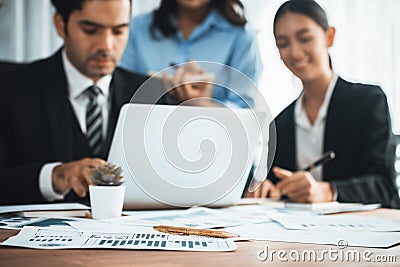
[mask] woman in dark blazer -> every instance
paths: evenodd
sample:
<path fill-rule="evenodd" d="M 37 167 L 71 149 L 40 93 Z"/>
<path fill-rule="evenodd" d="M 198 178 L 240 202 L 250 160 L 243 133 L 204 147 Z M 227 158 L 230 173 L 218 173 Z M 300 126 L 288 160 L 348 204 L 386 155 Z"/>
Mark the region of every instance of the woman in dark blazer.
<path fill-rule="evenodd" d="M 325 12 L 314 0 L 291 0 L 284 3 L 277 11 L 274 21 L 274 35 L 281 59 L 289 70 L 302 81 L 303 91 L 298 98 L 275 118 L 277 137 L 276 152 L 271 173 L 259 189 L 250 195 L 257 197 L 279 197 L 284 193 L 292 202 L 321 202 L 337 200 L 343 202 L 380 203 L 386 207 L 399 207 L 400 203 L 394 180 L 389 151 L 392 132 L 386 96 L 379 86 L 351 83 L 344 80 L 334 73 L 328 51 L 334 42 L 335 29 L 329 26 Z M 300 171 L 315 161 L 325 152 L 331 150 L 335 152 L 336 158 L 332 161 L 311 171 Z"/>

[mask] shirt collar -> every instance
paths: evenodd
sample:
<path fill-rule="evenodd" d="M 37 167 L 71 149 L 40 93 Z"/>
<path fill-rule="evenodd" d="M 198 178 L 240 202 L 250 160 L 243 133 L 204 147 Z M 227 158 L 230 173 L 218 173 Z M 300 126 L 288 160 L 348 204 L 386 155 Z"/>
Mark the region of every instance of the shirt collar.
<path fill-rule="evenodd" d="M 200 25 L 206 29 L 208 29 L 212 27 L 214 27 L 221 30 L 229 30 L 233 27 L 226 19 L 226 18 L 221 15 L 216 9 L 212 9 L 204 21 L 204 22 Z"/>
<path fill-rule="evenodd" d="M 329 104 L 333 92 L 338 78 L 338 74 L 334 73 L 331 80 L 326 92 L 325 96 L 324 101 L 319 110 L 317 118 L 314 124 L 315 125 L 319 123 L 324 122 L 326 118 Z M 312 128 L 312 126 L 309 121 L 308 117 L 302 105 L 304 93 L 302 92 L 298 99 L 296 100 L 295 107 L 295 118 L 296 124 L 304 128 Z"/>
<path fill-rule="evenodd" d="M 69 60 L 66 55 L 65 48 L 62 51 L 62 58 L 68 84 L 69 96 L 75 99 L 79 97 L 88 87 L 94 84 L 92 80 L 84 75 L 75 68 Z M 112 77 L 109 73 L 108 75 L 104 76 L 97 81 L 96 86 L 98 86 L 102 92 L 103 96 L 107 98 L 109 94 L 109 89 Z"/>
<path fill-rule="evenodd" d="M 211 9 L 211 10 L 207 16 L 203 21 L 203 22 L 196 27 L 193 31 L 189 37 L 189 40 L 196 38 L 209 30 L 209 29 L 214 28 L 223 31 L 227 31 L 231 30 L 234 26 L 233 26 L 215 9 Z M 176 17 L 170 14 L 170 18 L 171 22 L 174 26 L 174 27 L 178 28 Z M 178 30 L 176 34 L 179 38 L 183 39 L 182 35 L 179 30 Z"/>

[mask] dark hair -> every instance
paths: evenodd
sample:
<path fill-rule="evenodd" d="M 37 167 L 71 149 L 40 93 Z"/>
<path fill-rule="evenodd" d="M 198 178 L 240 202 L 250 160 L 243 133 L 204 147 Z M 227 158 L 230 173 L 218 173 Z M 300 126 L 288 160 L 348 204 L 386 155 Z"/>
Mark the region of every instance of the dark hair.
<path fill-rule="evenodd" d="M 71 13 L 76 10 L 81 10 L 82 8 L 83 3 L 88 0 L 51 0 L 52 3 L 56 10 L 61 16 L 62 17 L 66 27 L 67 24 Z M 129 1 L 132 6 L 132 0 L 129 0 Z"/>
<path fill-rule="evenodd" d="M 161 37 L 156 35 L 156 29 L 160 30 L 160 31 L 165 38 L 176 33 L 177 29 L 172 23 L 170 19 L 170 15 L 176 15 L 178 5 L 177 0 L 162 0 L 158 9 L 153 12 L 153 21 L 151 27 L 151 33 L 154 39 Z M 232 25 L 239 26 L 243 27 L 247 22 L 244 13 L 244 6 L 240 0 L 211 0 L 210 4 L 212 8 L 214 8 L 228 20 Z"/>
<path fill-rule="evenodd" d="M 312 19 L 325 31 L 329 28 L 328 18 L 325 12 L 319 4 L 313 0 L 289 0 L 281 5 L 277 11 L 274 18 L 273 25 L 274 36 L 275 34 L 275 27 L 278 20 L 285 14 L 289 12 L 298 13 L 306 16 Z M 329 65 L 332 70 L 332 60 L 329 54 Z"/>
<path fill-rule="evenodd" d="M 280 6 L 275 15 L 273 23 L 275 33 L 275 27 L 277 22 L 280 17 L 289 12 L 299 13 L 308 17 L 314 20 L 317 24 L 323 28 L 323 30 L 327 30 L 329 27 L 327 16 L 325 12 L 320 5 L 313 0 L 289 0 Z"/>

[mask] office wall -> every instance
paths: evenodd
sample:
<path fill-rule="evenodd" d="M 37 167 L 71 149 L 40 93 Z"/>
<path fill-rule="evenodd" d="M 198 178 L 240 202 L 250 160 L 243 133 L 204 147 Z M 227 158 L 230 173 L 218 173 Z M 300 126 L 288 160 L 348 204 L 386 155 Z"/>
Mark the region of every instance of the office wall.
<path fill-rule="evenodd" d="M 331 50 L 331 54 L 335 69 L 341 76 L 352 81 L 360 81 L 380 84 L 387 94 L 392 115 L 393 126 L 396 133 L 400 134 L 400 74 L 400 28 L 400 16 L 396 16 L 396 11 L 400 10 L 400 1 L 396 0 L 317 0 L 327 11 L 331 24 L 337 28 L 337 34 L 334 46 Z M 21 62 L 31 61 L 51 54 L 61 45 L 61 41 L 57 36 L 52 26 L 52 16 L 53 10 L 50 4 L 50 0 L 0 0 L 5 4 L 0 11 L 0 60 L 9 60 Z M 272 112 L 276 115 L 296 97 L 300 91 L 300 85 L 297 81 L 282 64 L 279 58 L 272 34 L 272 22 L 275 11 L 284 0 L 242 0 L 246 8 L 246 12 L 251 27 L 256 29 L 265 69 L 260 82 L 260 88 L 270 105 Z M 158 5 L 159 0 L 133 0 L 133 15 L 151 10 Z"/>
<path fill-rule="evenodd" d="M 8 60 L 21 62 L 28 61 L 47 56 L 57 47 L 62 43 L 56 34 L 52 24 L 53 9 L 50 4 L 50 0 L 0 0 L 4 3 L 0 13 L 0 60 Z"/>

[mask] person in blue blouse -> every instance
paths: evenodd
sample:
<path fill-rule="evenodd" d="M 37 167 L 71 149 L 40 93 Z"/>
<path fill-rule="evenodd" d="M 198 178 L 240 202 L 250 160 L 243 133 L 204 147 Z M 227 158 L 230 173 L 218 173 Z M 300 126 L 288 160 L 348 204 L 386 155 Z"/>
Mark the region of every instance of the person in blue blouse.
<path fill-rule="evenodd" d="M 246 28 L 247 21 L 244 15 L 243 4 L 238 0 L 162 0 L 157 10 L 135 17 L 132 21 L 130 27 L 130 34 L 128 44 L 120 62 L 120 66 L 126 69 L 144 74 L 152 74 L 160 71 L 170 66 L 192 61 L 209 61 L 227 65 L 243 73 L 256 84 L 262 71 L 262 65 L 257 42 L 255 34 Z M 219 88 L 215 86 L 211 97 L 228 105 L 232 104 L 238 106 L 245 107 L 246 103 L 251 106 L 253 102 L 256 86 L 235 93 L 225 88 Z M 217 78 L 221 77 L 218 73 L 214 73 Z"/>

